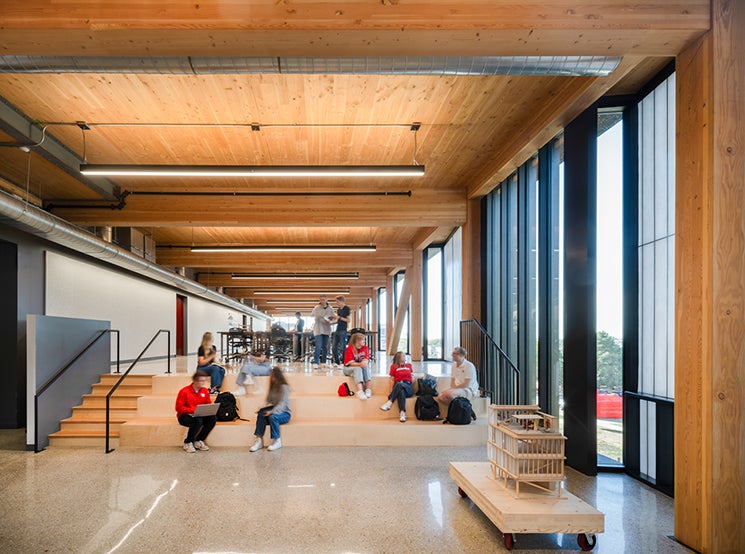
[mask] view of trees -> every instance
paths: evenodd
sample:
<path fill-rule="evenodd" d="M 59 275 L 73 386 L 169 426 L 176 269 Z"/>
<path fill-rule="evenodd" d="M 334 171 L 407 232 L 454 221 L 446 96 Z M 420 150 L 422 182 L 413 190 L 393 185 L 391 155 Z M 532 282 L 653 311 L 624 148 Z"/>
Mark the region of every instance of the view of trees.
<path fill-rule="evenodd" d="M 622 348 L 621 339 L 612 336 L 604 331 L 597 332 L 597 388 L 609 391 L 621 391 L 622 387 Z"/>

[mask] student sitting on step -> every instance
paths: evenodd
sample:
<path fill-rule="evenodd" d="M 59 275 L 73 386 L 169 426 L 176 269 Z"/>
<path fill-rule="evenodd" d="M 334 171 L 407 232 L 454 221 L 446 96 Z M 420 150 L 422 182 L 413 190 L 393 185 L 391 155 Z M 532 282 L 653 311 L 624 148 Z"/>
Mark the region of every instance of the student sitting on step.
<path fill-rule="evenodd" d="M 370 356 L 369 348 L 365 344 L 365 335 L 360 333 L 354 333 L 350 339 L 344 355 L 344 367 L 343 371 L 344 375 L 353 378 L 357 388 L 357 398 L 363 400 L 372 397 L 371 382 L 371 373 L 368 367 Z"/>
<path fill-rule="evenodd" d="M 210 393 L 207 388 L 209 374 L 197 369 L 192 378 L 192 383 L 184 387 L 179 391 L 175 404 L 175 408 L 179 425 L 189 428 L 182 448 L 188 453 L 194 453 L 198 450 L 206 451 L 210 449 L 204 442 L 216 423 L 216 416 L 193 417 L 193 415 L 198 405 L 211 403 Z"/>
<path fill-rule="evenodd" d="M 217 364 L 217 353 L 215 345 L 213 343 L 213 336 L 211 332 L 204 332 L 201 344 L 198 350 L 197 369 L 207 373 L 210 377 L 210 394 L 214 394 L 220 390 L 226 371 L 223 367 Z"/>
<path fill-rule="evenodd" d="M 248 355 L 241 369 L 236 381 L 238 388 L 231 392 L 236 396 L 244 396 L 247 392 L 247 387 L 256 385 L 253 376 L 269 376 L 271 369 L 271 360 L 266 356 L 264 351 L 257 351 Z M 261 392 L 258 388 L 253 390 L 253 394 L 260 394 Z"/>
<path fill-rule="evenodd" d="M 406 398 L 412 397 L 414 393 L 412 381 L 413 379 L 413 369 L 411 364 L 406 362 L 405 352 L 399 351 L 394 355 L 393 362 L 390 367 L 390 386 L 389 390 L 388 401 L 379 408 L 384 411 L 390 410 L 394 400 L 397 400 L 400 416 L 399 418 L 401 422 L 405 422 L 407 418 L 406 413 Z"/>
<path fill-rule="evenodd" d="M 439 393 L 436 399 L 446 405 L 449 405 L 452 400 L 457 397 L 462 397 L 472 400 L 479 397 L 479 385 L 477 379 L 477 373 L 474 364 L 466 359 L 467 352 L 464 348 L 457 346 L 453 348 L 452 357 L 455 363 L 451 372 L 451 388 L 445 390 Z"/>
<path fill-rule="evenodd" d="M 256 439 L 249 452 L 255 452 L 263 447 L 263 437 L 268 423 L 270 429 L 270 437 L 275 440 L 266 450 L 273 451 L 282 447 L 280 436 L 280 425 L 289 422 L 291 415 L 289 399 L 290 387 L 280 367 L 273 366 L 270 373 L 270 385 L 266 400 L 267 405 L 258 411 L 254 435 Z"/>

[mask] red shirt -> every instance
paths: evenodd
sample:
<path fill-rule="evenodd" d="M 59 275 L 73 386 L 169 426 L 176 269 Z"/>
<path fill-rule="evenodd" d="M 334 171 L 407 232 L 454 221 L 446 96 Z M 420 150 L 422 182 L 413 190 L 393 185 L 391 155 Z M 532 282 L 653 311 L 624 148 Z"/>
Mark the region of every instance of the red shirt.
<path fill-rule="evenodd" d="M 406 363 L 401 366 L 397 366 L 393 364 L 390 367 L 390 376 L 394 378 L 394 382 L 398 382 L 403 381 L 408 382 L 412 382 L 413 376 L 413 369 L 411 363 Z"/>
<path fill-rule="evenodd" d="M 192 414 L 198 405 L 211 403 L 209 391 L 207 388 L 201 388 L 197 391 L 195 391 L 193 385 L 191 384 L 179 390 L 175 404 L 175 409 L 177 414 L 177 418 L 184 414 Z"/>
<path fill-rule="evenodd" d="M 344 365 L 347 365 L 348 363 L 353 361 L 358 362 L 362 361 L 364 359 L 370 359 L 370 353 L 368 348 L 366 345 L 362 346 L 359 350 L 355 350 L 354 346 L 350 344 L 345 350 L 344 361 Z"/>

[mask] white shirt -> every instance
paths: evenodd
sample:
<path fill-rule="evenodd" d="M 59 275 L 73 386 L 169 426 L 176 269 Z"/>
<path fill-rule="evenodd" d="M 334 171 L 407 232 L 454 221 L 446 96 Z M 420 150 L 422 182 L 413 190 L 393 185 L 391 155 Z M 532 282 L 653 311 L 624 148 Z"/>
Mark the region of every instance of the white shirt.
<path fill-rule="evenodd" d="M 313 330 L 314 336 L 325 335 L 331 335 L 331 326 L 328 320 L 329 319 L 333 318 L 334 314 L 333 308 L 328 304 L 324 307 L 320 303 L 315 306 L 311 314 L 315 321 Z"/>
<path fill-rule="evenodd" d="M 462 388 L 466 380 L 470 379 L 468 386 L 468 388 L 478 393 L 479 386 L 477 380 L 477 375 L 475 366 L 469 361 L 464 359 L 460 364 L 456 363 L 453 367 L 452 372 L 452 376 L 455 384 L 455 388 Z"/>

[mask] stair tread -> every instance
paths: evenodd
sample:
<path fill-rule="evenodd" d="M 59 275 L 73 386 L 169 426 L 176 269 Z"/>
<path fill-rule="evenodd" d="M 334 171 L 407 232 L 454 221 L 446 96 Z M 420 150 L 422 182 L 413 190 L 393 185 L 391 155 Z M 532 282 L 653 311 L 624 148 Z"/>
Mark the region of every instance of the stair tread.
<path fill-rule="evenodd" d="M 61 430 L 50 434 L 49 437 L 100 437 L 104 438 L 106 434 L 105 431 L 95 430 Z M 119 437 L 119 431 L 114 430 L 110 430 L 109 437 Z"/>
<path fill-rule="evenodd" d="M 389 418 L 381 419 L 337 418 L 306 418 L 299 420 L 291 420 L 288 425 L 384 425 L 390 423 L 401 425 L 397 415 Z M 175 417 L 140 417 L 127 420 L 125 425 L 169 425 L 167 424 L 179 425 Z M 425 424 L 429 425 L 436 424 L 442 425 L 442 420 L 418 420 L 413 415 L 407 421 L 407 423 Z M 479 418 L 471 425 L 486 425 L 486 418 Z M 239 424 L 247 422 L 239 420 L 234 422 L 219 422 L 220 425 L 233 423 Z M 255 421 L 255 418 L 247 418 L 251 421 Z"/>

